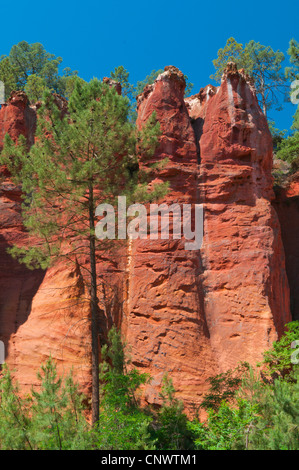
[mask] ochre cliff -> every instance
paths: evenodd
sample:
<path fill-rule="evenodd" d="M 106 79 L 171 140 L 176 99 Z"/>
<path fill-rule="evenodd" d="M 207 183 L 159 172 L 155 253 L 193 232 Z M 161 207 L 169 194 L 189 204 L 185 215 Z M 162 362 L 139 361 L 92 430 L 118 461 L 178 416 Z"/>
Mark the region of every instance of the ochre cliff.
<path fill-rule="evenodd" d="M 90 388 L 90 348 L 88 319 L 89 309 L 80 273 L 75 266 L 67 266 L 62 262 L 45 272 L 38 270 L 32 271 L 16 261 L 7 253 L 7 248 L 15 244 L 24 245 L 30 242 L 22 224 L 21 211 L 21 189 L 13 184 L 5 168 L 1 167 L 0 222 L 0 257 L 1 269 L 0 292 L 0 340 L 4 341 L 6 353 L 6 360 L 20 384 L 22 390 L 27 390 L 37 381 L 36 373 L 40 366 L 50 355 L 57 361 L 59 373 L 68 372 L 73 365 L 75 375 L 80 382 L 84 391 L 88 392 Z M 21 133 L 27 138 L 28 147 L 34 142 L 34 133 L 36 122 L 35 107 L 30 107 L 26 95 L 17 91 L 0 111 L 0 126 L 1 144 L 6 132 L 16 141 Z"/>
<path fill-rule="evenodd" d="M 281 227 L 282 237 L 285 250 L 286 268 L 290 288 L 291 308 L 292 316 L 294 320 L 299 320 L 299 243 L 299 172 L 296 172 L 286 183 L 283 188 L 277 188 L 275 201 L 273 201 L 273 205 L 278 215 Z"/>
<path fill-rule="evenodd" d="M 285 268 L 284 251 L 281 238 L 278 218 L 271 204 L 274 194 L 272 188 L 272 141 L 265 117 L 259 108 L 253 86 L 242 71 L 238 72 L 232 63 L 223 76 L 221 85 L 216 94 L 208 101 L 202 136 L 200 141 L 201 155 L 201 162 L 199 174 L 199 189 L 200 199 L 205 205 L 205 231 L 203 245 L 201 252 L 204 272 L 203 276 L 205 315 L 209 329 L 211 344 L 221 370 L 234 366 L 238 360 L 252 362 L 282 333 L 285 323 L 290 322 L 289 301 L 289 291 Z"/>
<path fill-rule="evenodd" d="M 192 97 L 184 100 L 184 75 L 174 67 L 168 67 L 138 98 L 138 126 L 142 127 L 154 110 L 161 127 L 160 145 L 151 161 L 146 163 L 140 155 L 140 166 L 164 161 L 156 170 L 152 183 L 169 182 L 169 192 L 162 202 L 169 204 L 204 204 L 204 234 L 201 249 L 185 250 L 185 239 L 130 240 L 122 251 L 121 259 L 99 260 L 97 269 L 111 280 L 112 291 L 117 294 L 116 307 L 106 309 L 106 329 L 114 322 L 121 327 L 133 365 L 150 374 L 153 379 L 143 394 L 146 401 L 159 404 L 159 393 L 163 375 L 168 371 L 178 393 L 187 406 L 199 402 L 208 385 L 207 377 L 235 366 L 241 360 L 255 363 L 260 359 L 263 351 L 282 333 L 285 323 L 291 320 L 289 287 L 285 266 L 285 250 L 291 289 L 298 303 L 296 277 L 296 236 L 291 243 L 284 227 L 284 209 L 278 210 L 285 199 L 274 202 L 272 171 L 272 143 L 266 120 L 258 105 L 254 88 L 245 74 L 229 65 L 219 88 L 208 86 Z M 15 375 L 22 387 L 34 385 L 36 370 L 50 353 L 58 362 L 59 370 L 67 372 L 72 366 L 85 392 L 90 388 L 90 354 L 88 297 L 79 268 L 61 263 L 45 272 L 28 270 L 13 260 L 6 252 L 6 248 L 14 243 L 29 243 L 20 215 L 21 190 L 13 185 L 4 167 L 0 204 L 0 262 L 2 267 L 0 279 L 0 339 L 5 341 L 8 364 L 16 370 Z M 0 146 L 7 131 L 15 141 L 20 134 L 26 135 L 29 147 L 34 142 L 35 112 L 23 94 L 16 93 L 0 111 Z M 288 261 L 288 247 L 283 247 L 279 220 L 273 206 L 277 209 L 282 227 L 283 241 L 292 245 L 290 257 L 292 262 Z"/>
<path fill-rule="evenodd" d="M 202 268 L 199 250 L 185 250 L 185 239 L 171 240 L 140 240 L 132 241 L 129 246 L 128 271 L 128 298 L 123 325 L 126 340 L 130 346 L 130 352 L 132 363 L 151 375 L 154 379 L 146 391 L 146 399 L 150 402 L 159 403 L 159 391 L 164 373 L 168 372 L 172 378 L 179 397 L 183 397 L 187 404 L 198 400 L 205 389 L 205 382 L 207 370 L 211 374 L 217 370 L 217 364 L 212 353 L 203 305 L 204 295 L 201 279 Z M 159 180 L 169 182 L 170 190 L 164 201 L 169 204 L 188 204 L 195 203 L 197 199 L 197 178 L 198 166 L 196 141 L 184 99 L 185 80 L 182 73 L 170 66 L 159 76 L 154 84 L 146 88 L 144 93 L 138 99 L 138 126 L 142 126 L 154 111 L 161 127 L 160 145 L 155 154 L 153 161 L 169 160 L 159 173 Z"/>

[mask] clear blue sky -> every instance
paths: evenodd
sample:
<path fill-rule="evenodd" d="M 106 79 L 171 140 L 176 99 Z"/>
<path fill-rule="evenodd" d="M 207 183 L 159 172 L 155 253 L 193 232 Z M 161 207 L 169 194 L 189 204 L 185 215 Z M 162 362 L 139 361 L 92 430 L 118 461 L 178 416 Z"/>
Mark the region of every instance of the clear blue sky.
<path fill-rule="evenodd" d="M 27 2 L 16 0 L 11 4 L 6 2 L 0 6 L 0 54 L 9 54 L 10 48 L 21 40 L 25 40 L 30 43 L 41 42 L 47 51 L 63 58 L 63 65 L 79 71 L 79 75 L 88 80 L 95 76 L 100 77 L 107 76 L 117 65 L 123 65 L 130 73 L 130 82 L 135 82 L 142 79 L 154 69 L 164 68 L 165 65 L 174 65 L 181 69 L 195 85 L 192 93 L 197 93 L 200 88 L 211 82 L 209 77 L 214 71 L 212 60 L 216 58 L 218 49 L 224 46 L 228 37 L 232 36 L 239 42 L 244 44 L 252 39 L 286 53 L 290 38 L 299 39 L 298 29 L 299 7 L 299 0 L 256 0 L 235 2 L 219 0 L 201 2 L 193 0 L 185 1 L 171 0 L 151 1 L 87 0 L 83 1 L 55 0 L 43 3 L 39 0 Z M 279 128 L 289 128 L 295 111 L 295 106 L 289 103 L 282 112 L 270 112 Z"/>

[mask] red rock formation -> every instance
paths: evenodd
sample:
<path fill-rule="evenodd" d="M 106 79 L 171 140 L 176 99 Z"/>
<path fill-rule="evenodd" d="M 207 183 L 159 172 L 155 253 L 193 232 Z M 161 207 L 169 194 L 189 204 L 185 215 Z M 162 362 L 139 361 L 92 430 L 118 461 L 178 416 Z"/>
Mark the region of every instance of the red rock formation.
<path fill-rule="evenodd" d="M 254 363 L 283 330 L 284 324 L 290 321 L 289 300 L 289 290 L 285 270 L 284 252 L 282 244 L 278 219 L 270 203 L 273 197 L 271 172 L 272 166 L 272 143 L 266 120 L 258 105 L 254 88 L 243 72 L 238 72 L 232 64 L 224 74 L 221 86 L 216 95 L 207 104 L 206 117 L 200 142 L 201 152 L 201 161 L 199 183 L 200 197 L 205 206 L 204 241 L 201 252 L 204 271 L 203 280 L 205 295 L 204 303 L 205 313 L 210 335 L 211 344 L 221 371 L 233 366 L 240 360 Z"/>
<path fill-rule="evenodd" d="M 209 376 L 235 366 L 241 359 L 254 363 L 282 330 L 285 323 L 290 320 L 288 284 L 286 278 L 279 222 L 271 203 L 273 197 L 271 172 L 272 162 L 271 139 L 265 119 L 258 105 L 253 88 L 244 73 L 229 67 L 219 89 L 207 88 L 184 102 L 185 81 L 182 73 L 174 67 L 166 67 L 164 73 L 138 97 L 138 126 L 142 127 L 154 110 L 160 123 L 162 134 L 159 147 L 150 162 L 140 162 L 146 168 L 148 164 L 167 160 L 166 164 L 156 171 L 154 182 L 169 181 L 170 191 L 163 201 L 169 204 L 203 203 L 205 210 L 203 247 L 198 251 L 185 250 L 185 240 L 137 240 L 128 242 L 124 298 L 119 292 L 125 255 L 123 251 L 111 260 L 102 255 L 97 267 L 111 282 L 110 305 L 104 305 L 106 326 L 115 323 L 120 324 L 129 347 L 132 364 L 151 375 L 152 381 L 145 391 L 145 399 L 158 404 L 161 382 L 165 372 L 169 372 L 180 397 L 188 405 L 199 402 L 208 385 L 205 381 Z M 89 354 L 90 350 L 88 319 L 89 314 L 88 297 L 80 270 L 60 263 L 46 272 L 29 271 L 10 258 L 5 249 L 13 243 L 29 243 L 20 218 L 20 190 L 7 178 L 2 187 L 0 206 L 1 229 L 0 234 L 1 293 L 0 304 L 0 338 L 5 340 L 8 354 L 7 359 L 23 388 L 35 383 L 36 370 L 50 353 L 58 362 L 60 371 L 67 371 L 74 364 L 78 379 L 86 392 L 90 387 Z M 0 143 L 7 131 L 15 141 L 21 132 L 27 137 L 29 146 L 33 141 L 34 113 L 23 94 L 17 93 L 0 111 Z M 116 289 L 118 293 L 117 306 L 113 302 Z M 125 299 L 122 319 L 119 311 Z"/>
<path fill-rule="evenodd" d="M 20 188 L 16 187 L 7 176 L 6 169 L 2 166 L 1 171 L 0 218 L 1 224 L 0 243 L 1 286 L 0 293 L 0 338 L 5 344 L 7 354 L 10 350 L 9 343 L 11 336 L 21 324 L 25 322 L 30 312 L 32 300 L 43 278 L 43 273 L 30 271 L 13 259 L 7 252 L 7 248 L 15 243 L 22 243 L 25 237 L 20 211 L 21 197 Z M 26 95 L 22 92 L 17 92 L 12 94 L 7 104 L 2 105 L 0 112 L 0 149 L 1 151 L 4 137 L 7 132 L 16 141 L 20 134 L 26 135 L 29 144 L 34 137 L 35 113 L 29 107 Z"/>
<path fill-rule="evenodd" d="M 114 80 L 109 77 L 104 77 L 102 82 L 108 84 L 110 88 L 113 87 L 115 88 L 119 96 L 120 95 L 122 94 L 122 88 L 120 83 Z"/>
<path fill-rule="evenodd" d="M 0 264 L 1 268 L 0 287 L 0 340 L 4 341 L 6 353 L 6 360 L 11 369 L 15 371 L 15 375 L 23 391 L 30 388 L 36 381 L 36 373 L 42 362 L 51 355 L 57 360 L 60 372 L 68 372 L 73 364 L 75 374 L 83 387 L 84 391 L 88 391 L 90 386 L 89 365 L 89 355 L 90 347 L 87 318 L 89 310 L 80 274 L 74 266 L 66 266 L 64 262 L 45 272 L 38 270 L 33 271 L 20 264 L 7 253 L 7 248 L 15 244 L 20 245 L 31 243 L 22 223 L 21 212 L 21 190 L 13 184 L 3 167 L 4 180 L 1 185 L 0 206 Z M 33 143 L 36 118 L 34 107 L 29 107 L 26 95 L 22 92 L 15 92 L 0 111 L 0 149 L 6 132 L 16 141 L 21 133 L 27 138 L 28 146 Z M 55 98 L 63 111 L 63 101 L 56 96 Z"/>
<path fill-rule="evenodd" d="M 201 89 L 199 93 L 185 99 L 185 103 L 189 114 L 196 138 L 196 142 L 199 162 L 200 162 L 200 147 L 199 143 L 202 135 L 204 121 L 205 121 L 207 105 L 211 97 L 214 96 L 217 91 L 217 88 L 211 85 L 207 85 L 206 87 Z"/>
<path fill-rule="evenodd" d="M 3 141 L 6 133 L 8 133 L 15 142 L 21 133 L 23 135 L 27 138 L 28 145 L 32 145 L 34 142 L 34 136 L 36 124 L 36 112 L 29 106 L 28 99 L 25 93 L 21 91 L 17 92 L 13 92 L 10 98 L 6 104 L 3 104 L 0 110 L 0 152 L 2 149 Z"/>

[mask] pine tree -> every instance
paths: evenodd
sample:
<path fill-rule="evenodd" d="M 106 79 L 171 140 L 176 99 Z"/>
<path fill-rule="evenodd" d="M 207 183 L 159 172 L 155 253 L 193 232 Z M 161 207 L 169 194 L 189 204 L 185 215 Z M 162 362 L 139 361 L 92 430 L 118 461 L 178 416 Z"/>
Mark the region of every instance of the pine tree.
<path fill-rule="evenodd" d="M 22 208 L 24 223 L 30 235 L 28 247 L 13 247 L 9 252 L 31 268 L 41 267 L 45 269 L 61 257 L 78 265 L 88 274 L 85 278 L 90 291 L 92 376 L 92 420 L 95 424 L 99 418 L 99 360 L 98 327 L 98 316 L 104 313 L 98 304 L 96 263 L 97 259 L 97 250 L 103 250 L 109 240 L 104 240 L 96 246 L 95 225 L 95 208 L 102 203 L 114 203 L 117 195 L 127 195 L 129 200 L 138 184 L 138 172 L 137 149 L 144 157 L 152 155 L 158 142 L 159 126 L 152 117 L 142 131 L 138 133 L 127 118 L 128 108 L 128 100 L 116 93 L 115 89 L 95 79 L 86 84 L 78 79 L 69 101 L 68 113 L 63 113 L 59 107 L 56 99 L 49 92 L 45 92 L 43 104 L 39 110 L 35 144 L 28 153 L 25 140 L 22 136 L 15 146 L 7 134 L 1 160 L 2 164 L 6 164 L 16 184 L 22 184 L 24 202 Z M 87 267 L 85 260 L 87 256 L 88 262 Z"/>
<path fill-rule="evenodd" d="M 67 98 L 70 96 L 70 92 L 74 87 L 74 78 L 77 77 L 78 71 L 72 71 L 68 67 L 63 70 L 62 76 L 59 72 L 59 67 L 63 59 L 47 52 L 42 44 L 38 43 L 29 44 L 27 41 L 22 41 L 12 47 L 8 56 L 0 56 L 0 80 L 4 82 L 6 99 L 8 99 L 12 91 L 17 90 L 24 90 L 30 94 L 29 100 L 35 101 L 41 99 L 41 90 L 46 88 L 52 91 L 60 94 Z"/>
<path fill-rule="evenodd" d="M 34 449 L 45 450 L 61 450 L 82 449 L 90 447 L 92 437 L 87 423 L 83 414 L 83 403 L 84 397 L 79 391 L 78 385 L 74 383 L 71 371 L 64 381 L 58 376 L 55 362 L 50 358 L 41 367 L 37 377 L 40 382 L 40 390 L 32 390 L 32 405 L 30 409 L 30 438 L 34 445 Z"/>
<path fill-rule="evenodd" d="M 28 449 L 33 450 L 35 445 L 31 442 L 30 431 L 30 415 L 31 401 L 30 397 L 21 398 L 19 394 L 19 387 L 13 383 L 11 372 L 5 364 L 2 368 L 0 382 L 0 450 L 23 450 Z"/>
<path fill-rule="evenodd" d="M 280 102 L 280 98 L 285 97 L 287 90 L 287 82 L 282 65 L 284 58 L 284 54 L 278 50 L 276 52 L 269 46 L 265 46 L 252 40 L 244 46 L 232 37 L 228 39 L 224 48 L 219 50 L 217 59 L 213 61 L 216 72 L 210 77 L 219 82 L 228 61 L 232 61 L 236 63 L 238 68 L 243 68 L 247 74 L 251 76 L 254 80 L 259 102 L 265 115 L 267 115 L 269 109 L 276 105 L 276 109 L 281 109 Z"/>
<path fill-rule="evenodd" d="M 24 90 L 30 102 L 33 103 L 38 102 L 36 101 L 41 100 L 44 93 L 47 88 L 45 80 L 37 75 L 33 74 L 29 76 L 27 81 L 24 87 Z"/>
<path fill-rule="evenodd" d="M 290 80 L 294 80 L 299 79 L 299 42 L 294 39 L 292 39 L 289 44 L 288 54 L 291 65 L 290 67 L 286 67 L 285 71 L 286 75 Z"/>

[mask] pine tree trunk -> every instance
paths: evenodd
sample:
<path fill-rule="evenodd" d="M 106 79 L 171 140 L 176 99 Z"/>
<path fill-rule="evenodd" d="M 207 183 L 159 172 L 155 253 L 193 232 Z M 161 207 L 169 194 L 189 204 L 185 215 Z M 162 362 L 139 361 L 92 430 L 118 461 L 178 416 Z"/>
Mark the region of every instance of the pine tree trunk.
<path fill-rule="evenodd" d="M 98 336 L 97 301 L 97 288 L 96 265 L 95 247 L 94 224 L 94 213 L 93 190 L 92 184 L 90 184 L 89 191 L 89 223 L 91 232 L 90 237 L 90 271 L 91 289 L 90 294 L 91 318 L 92 354 L 92 424 L 93 426 L 99 421 L 99 343 Z"/>
<path fill-rule="evenodd" d="M 267 117 L 267 109 L 266 104 L 263 100 L 263 112 L 266 117 Z"/>

